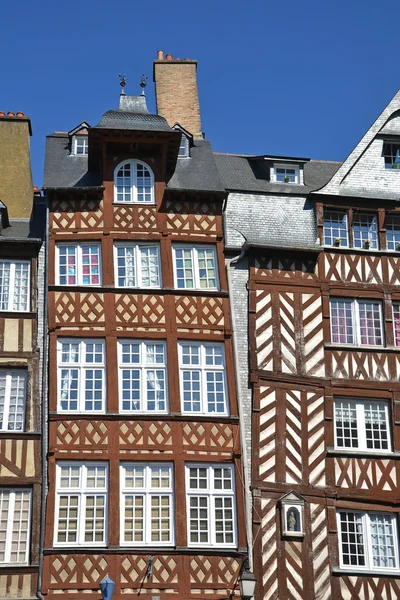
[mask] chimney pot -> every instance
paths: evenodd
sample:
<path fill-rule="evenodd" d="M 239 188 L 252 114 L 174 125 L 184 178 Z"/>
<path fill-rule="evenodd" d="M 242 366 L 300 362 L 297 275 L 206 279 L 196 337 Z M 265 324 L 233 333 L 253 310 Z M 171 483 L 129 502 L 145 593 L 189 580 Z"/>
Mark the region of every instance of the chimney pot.
<path fill-rule="evenodd" d="M 17 117 L 24 117 L 24 113 L 20 111 L 19 110 L 16 114 Z"/>
<path fill-rule="evenodd" d="M 4 117 L 5 116 L 5 112 L 1 111 L 0 112 L 0 117 Z"/>
<path fill-rule="evenodd" d="M 157 55 L 157 60 L 164 60 L 164 51 L 162 50 L 158 50 Z"/>
<path fill-rule="evenodd" d="M 172 54 L 167 54 L 165 58 L 166 58 L 167 61 L 172 61 L 173 57 Z"/>
<path fill-rule="evenodd" d="M 15 116 L 14 112 L 10 111 L 7 113 L 7 116 L 11 117 Z"/>

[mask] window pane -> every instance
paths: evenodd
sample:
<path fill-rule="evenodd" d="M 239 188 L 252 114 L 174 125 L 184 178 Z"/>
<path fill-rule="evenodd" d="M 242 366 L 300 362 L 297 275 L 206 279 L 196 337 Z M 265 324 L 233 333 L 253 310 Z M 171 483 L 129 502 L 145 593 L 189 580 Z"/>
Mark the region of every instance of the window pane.
<path fill-rule="evenodd" d="M 398 169 L 400 166 L 400 145 L 395 143 L 384 142 L 383 147 L 383 155 L 385 159 L 385 168 L 392 169 Z"/>
<path fill-rule="evenodd" d="M 200 288 L 212 289 L 217 287 L 215 257 L 214 250 L 210 249 L 198 249 L 197 253 L 198 263 L 199 278 Z"/>
<path fill-rule="evenodd" d="M 365 546 L 362 522 L 362 514 L 358 512 L 340 512 L 341 541 L 343 565 L 356 566 L 366 566 Z"/>
<path fill-rule="evenodd" d="M 393 303 L 393 312 L 394 334 L 394 338 L 395 344 L 396 346 L 400 346 L 400 303 Z"/>
<path fill-rule="evenodd" d="M 358 448 L 359 444 L 357 422 L 357 416 L 356 401 L 336 400 L 335 403 L 335 415 L 336 437 L 336 445 L 340 448 Z"/>
<path fill-rule="evenodd" d="M 192 289 L 195 287 L 193 265 L 192 251 L 189 249 L 176 248 L 175 251 L 176 271 L 177 287 L 180 289 Z"/>
<path fill-rule="evenodd" d="M 377 302 L 358 302 L 360 329 L 360 343 L 370 345 L 382 345 L 383 341 L 381 329 L 380 308 L 380 304 Z"/>
<path fill-rule="evenodd" d="M 28 300 L 29 282 L 29 263 L 27 262 L 21 263 L 15 263 L 15 275 L 14 279 L 13 300 L 13 310 L 18 311 L 27 311 L 29 299 Z"/>
<path fill-rule="evenodd" d="M 370 401 L 363 403 L 365 416 L 366 440 L 367 449 L 389 450 L 388 431 L 388 425 L 387 404 L 383 402 L 374 402 Z"/>
<path fill-rule="evenodd" d="M 22 490 L 0 490 L 0 563 L 26 563 L 28 559 L 29 547 L 30 511 L 30 501 L 31 495 L 30 491 Z"/>
<path fill-rule="evenodd" d="M 117 173 L 115 184 L 116 184 L 116 192 L 117 190 L 116 198 L 118 202 L 130 202 L 133 200 L 132 195 L 132 189 L 131 168 L 130 163 L 126 163 L 120 167 Z"/>
<path fill-rule="evenodd" d="M 343 246 L 348 246 L 348 228 L 347 213 L 344 211 L 334 211 L 328 210 L 324 212 L 324 223 L 323 227 L 324 237 L 324 244 L 332 246 L 334 245 Z"/>
<path fill-rule="evenodd" d="M 208 497 L 201 497 L 191 496 L 189 505 L 190 515 L 190 541 L 193 543 L 208 543 L 209 539 L 208 524 Z"/>
<path fill-rule="evenodd" d="M 137 187 L 137 202 L 145 202 L 147 203 L 152 202 L 152 179 L 150 171 L 142 164 L 138 163 L 136 167 L 136 173 L 137 177 L 136 181 Z"/>
<path fill-rule="evenodd" d="M 10 383 L 9 413 L 8 416 L 8 431 L 23 431 L 24 427 L 25 404 L 26 394 L 26 377 L 25 373 L 14 372 L 9 375 Z M 1 374 L 0 376 L 0 420 L 1 418 L 2 407 L 1 405 L 2 401 L 1 396 Z"/>
<path fill-rule="evenodd" d="M 337 300 L 333 299 L 330 301 L 331 315 L 331 324 L 332 342 L 336 343 L 353 344 L 354 342 L 352 300 Z"/>
<path fill-rule="evenodd" d="M 60 285 L 77 285 L 77 247 L 70 245 L 58 245 L 59 271 L 59 281 Z"/>
<path fill-rule="evenodd" d="M 11 263 L 3 261 L 0 261 L 0 310 L 9 310 L 10 290 Z"/>
<path fill-rule="evenodd" d="M 354 213 L 353 218 L 353 229 L 354 247 L 359 248 L 365 248 L 378 249 L 377 219 L 375 215 L 360 213 Z"/>
<path fill-rule="evenodd" d="M 119 287 L 136 287 L 135 256 L 135 248 L 133 245 L 131 246 L 122 247 L 118 246 L 117 249 L 117 281 Z"/>
<path fill-rule="evenodd" d="M 372 567 L 391 568 L 397 568 L 395 553 L 395 542 L 393 526 L 393 516 L 377 513 L 379 514 L 370 514 L 371 539 L 372 545 Z"/>
<path fill-rule="evenodd" d="M 100 282 L 100 249 L 98 245 L 81 244 L 82 261 L 81 272 L 81 283 L 84 285 L 98 285 Z"/>
<path fill-rule="evenodd" d="M 141 283 L 142 287 L 160 287 L 160 277 L 159 252 L 157 246 L 139 246 L 139 250 L 141 258 Z"/>
<path fill-rule="evenodd" d="M 139 496 L 125 495 L 124 536 L 124 541 L 129 542 L 136 543 L 144 541 L 144 496 Z"/>
<path fill-rule="evenodd" d="M 388 216 L 386 219 L 386 230 L 387 250 L 400 250 L 400 216 Z"/>

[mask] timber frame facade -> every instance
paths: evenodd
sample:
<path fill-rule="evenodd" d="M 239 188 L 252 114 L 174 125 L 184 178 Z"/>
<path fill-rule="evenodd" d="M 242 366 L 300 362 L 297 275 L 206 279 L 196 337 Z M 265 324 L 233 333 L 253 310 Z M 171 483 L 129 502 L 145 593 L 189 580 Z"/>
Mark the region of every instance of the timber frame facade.
<path fill-rule="evenodd" d="M 42 393 L 44 304 L 43 281 L 45 254 L 43 239 L 45 209 L 39 191 L 34 192 L 31 179 L 29 146 L 30 120 L 21 113 L 7 115 L 0 118 L 0 135 L 3 153 L 7 154 L 7 161 L 3 166 L 6 176 L 2 182 L 2 196 L 0 206 L 0 471 L 0 597 L 27 600 L 36 597 L 39 586 L 42 490 L 42 415 L 41 411 Z"/>
<path fill-rule="evenodd" d="M 387 164 L 387 147 L 400 148 L 399 92 L 342 165 L 331 165 L 314 189 L 303 189 L 282 184 L 282 194 L 268 180 L 262 195 L 253 193 L 249 179 L 247 191 L 232 190 L 227 201 L 226 222 L 227 250 L 231 253 L 243 244 L 233 279 L 232 294 L 244 294 L 244 274 L 247 270 L 249 362 L 250 388 L 252 393 L 251 428 L 252 469 L 254 568 L 258 581 L 256 599 L 272 600 L 315 599 L 355 600 L 399 598 L 400 592 L 399 535 L 400 503 L 399 489 L 400 465 L 400 345 L 398 318 L 400 267 L 398 236 L 400 183 L 394 153 L 392 166 Z M 230 173 L 225 165 L 246 173 L 238 158 L 218 157 L 220 172 Z M 241 307 L 236 305 L 237 346 L 246 340 Z M 312 180 L 313 172 L 323 170 L 312 162 L 304 165 L 304 185 Z M 264 232 L 253 217 L 257 208 L 264 224 L 275 223 L 276 232 Z M 287 157 L 288 166 L 303 168 L 299 159 Z M 251 216 L 237 225 L 244 204 Z M 273 157 L 263 159 L 272 165 Z M 282 238 L 279 246 L 273 237 Z M 246 399 L 246 385 L 241 392 Z M 240 231 L 242 239 L 234 239 Z"/>
<path fill-rule="evenodd" d="M 229 304 L 223 250 L 222 207 L 226 194 L 222 187 L 205 186 L 203 190 L 173 189 L 167 183 L 173 170 L 179 168 L 178 150 L 181 133 L 162 123 L 159 130 L 151 131 L 143 124 L 131 125 L 129 119 L 140 121 L 142 115 L 126 111 L 126 125 L 105 123 L 88 129 L 89 175 L 100 173 L 94 185 L 57 183 L 58 171 L 49 164 L 46 191 L 49 214 L 49 440 L 48 463 L 49 480 L 44 557 L 43 595 L 50 598 L 62 593 L 69 598 L 85 598 L 99 594 L 99 584 L 108 574 L 116 583 L 114 600 L 133 594 L 148 598 L 219 598 L 238 593 L 238 576 L 246 553 L 239 420 L 234 379 Z M 172 471 L 172 541 L 168 543 L 123 543 L 122 467 L 130 463 L 137 465 L 170 466 Z M 233 472 L 234 518 L 234 543 L 223 545 L 210 543 L 191 545 L 184 468 L 194 463 L 198 466 L 227 466 Z M 66 465 L 91 467 L 98 464 L 107 466 L 105 523 L 107 530 L 100 543 L 76 543 L 76 532 L 63 543 L 57 518 L 58 467 Z M 178 354 L 178 345 L 189 341 L 195 344 L 216 344 L 225 355 L 228 408 L 225 415 L 183 413 Z M 145 410 L 121 412 L 120 344 L 138 341 L 164 345 L 167 362 L 167 409 L 150 412 Z M 81 343 L 87 341 L 105 343 L 105 404 L 100 411 L 60 410 L 63 391 L 60 380 L 61 345 L 65 340 Z M 152 244 L 159 248 L 161 279 L 160 287 L 117 286 L 116 247 L 125 244 Z M 173 248 L 182 244 L 188 248 L 208 245 L 215 249 L 219 283 L 214 289 L 178 289 L 174 277 Z M 96 285 L 62 285 L 57 276 L 61 269 L 56 255 L 60 246 L 94 244 L 100 248 L 100 283 Z M 144 203 L 117 202 L 114 193 L 114 171 L 123 160 L 140 161 L 150 167 L 154 176 L 154 202 Z M 192 141 L 194 156 L 186 159 L 196 165 L 195 152 L 209 148 L 207 141 Z M 72 141 L 55 133 L 48 142 L 63 147 Z M 65 156 L 66 164 L 85 164 L 87 157 Z M 49 145 L 47 160 L 50 164 L 54 155 Z M 161 117 L 145 114 L 159 125 Z M 131 103 L 144 101 L 125 97 Z"/>

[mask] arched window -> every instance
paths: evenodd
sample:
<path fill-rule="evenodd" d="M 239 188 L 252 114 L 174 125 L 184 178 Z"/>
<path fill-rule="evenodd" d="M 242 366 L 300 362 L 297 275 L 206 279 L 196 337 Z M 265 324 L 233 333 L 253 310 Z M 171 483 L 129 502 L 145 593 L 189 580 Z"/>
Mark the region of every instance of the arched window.
<path fill-rule="evenodd" d="M 152 171 L 146 164 L 140 161 L 131 159 L 121 163 L 115 168 L 114 175 L 114 202 L 139 203 L 154 203 L 154 177 Z"/>

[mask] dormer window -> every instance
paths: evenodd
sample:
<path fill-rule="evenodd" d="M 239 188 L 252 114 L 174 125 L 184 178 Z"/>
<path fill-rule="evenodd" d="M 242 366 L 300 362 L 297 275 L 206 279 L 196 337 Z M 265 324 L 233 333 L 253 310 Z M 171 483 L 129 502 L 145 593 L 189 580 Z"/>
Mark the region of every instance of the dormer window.
<path fill-rule="evenodd" d="M 281 164 L 274 164 L 273 169 L 271 180 L 272 182 L 290 184 L 297 184 L 301 183 L 300 178 L 300 170 L 298 165 Z"/>
<path fill-rule="evenodd" d="M 400 143 L 384 142 L 383 145 L 383 154 L 385 162 L 385 169 L 396 169 L 400 170 Z"/>
<path fill-rule="evenodd" d="M 114 169 L 114 201 L 124 203 L 144 203 L 149 204 L 154 203 L 154 178 L 153 173 L 148 165 L 138 160 L 131 159 L 121 163 Z"/>
<path fill-rule="evenodd" d="M 74 151 L 73 153 L 78 156 L 87 156 L 88 154 L 88 137 L 83 135 L 76 135 L 73 139 L 73 147 Z"/>
<path fill-rule="evenodd" d="M 182 133 L 181 140 L 178 155 L 179 158 L 185 158 L 189 157 L 189 139 L 183 134 Z"/>

